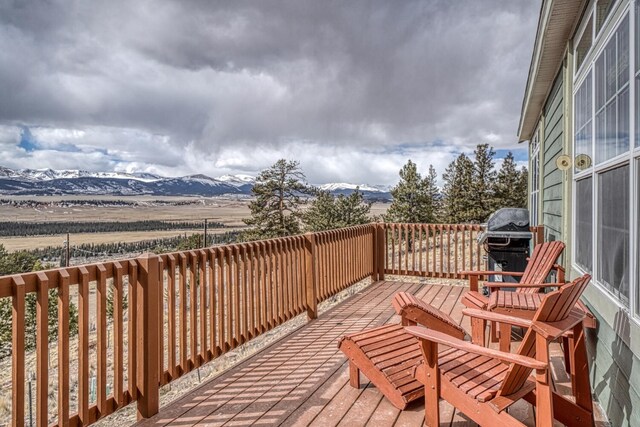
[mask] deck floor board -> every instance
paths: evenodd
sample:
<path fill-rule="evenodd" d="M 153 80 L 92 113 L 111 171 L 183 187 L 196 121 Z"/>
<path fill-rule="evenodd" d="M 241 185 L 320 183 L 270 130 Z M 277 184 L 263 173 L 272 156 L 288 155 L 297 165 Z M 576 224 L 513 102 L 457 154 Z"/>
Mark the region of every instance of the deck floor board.
<path fill-rule="evenodd" d="M 399 321 L 391 306 L 391 299 L 396 292 L 403 291 L 412 293 L 451 315 L 458 323 L 462 324 L 461 296 L 466 288 L 459 286 L 437 285 L 406 282 L 383 281 L 371 285 L 260 352 L 217 377 L 209 380 L 176 401 L 162 408 L 156 416 L 137 423 L 141 426 L 177 425 L 238 426 L 261 425 L 305 426 L 309 425 L 326 426 L 422 426 L 424 418 L 424 403 L 415 402 L 404 411 L 399 411 L 361 374 L 361 388 L 355 389 L 349 385 L 348 364 L 343 354 L 338 350 L 337 341 L 344 334 Z M 459 427 L 474 424 L 445 402 L 440 401 L 442 425 Z M 528 409 L 525 403 L 519 410 L 526 414 Z"/>

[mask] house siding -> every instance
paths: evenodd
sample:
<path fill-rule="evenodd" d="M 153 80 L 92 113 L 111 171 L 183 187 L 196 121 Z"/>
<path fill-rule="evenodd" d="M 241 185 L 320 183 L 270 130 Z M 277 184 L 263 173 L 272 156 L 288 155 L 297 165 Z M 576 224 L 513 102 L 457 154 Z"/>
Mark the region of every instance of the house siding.
<path fill-rule="evenodd" d="M 611 327 L 595 310 L 591 310 L 598 320 L 598 329 L 586 331 L 586 340 L 590 363 L 591 382 L 594 394 L 601 406 L 612 426 L 618 426 L 631 427 L 640 425 L 640 391 L 640 360 L 627 345 L 621 337 L 629 334 L 631 325 L 627 315 L 620 311 L 616 316 L 615 326 Z"/>
<path fill-rule="evenodd" d="M 563 240 L 563 207 L 564 201 L 563 178 L 563 172 L 556 167 L 556 159 L 562 153 L 564 145 L 564 117 L 563 86 L 563 72 L 561 71 L 556 79 L 544 109 L 544 125 L 543 152 L 544 150 L 542 169 L 543 180 L 542 185 L 542 223 L 545 227 L 545 240 Z"/>

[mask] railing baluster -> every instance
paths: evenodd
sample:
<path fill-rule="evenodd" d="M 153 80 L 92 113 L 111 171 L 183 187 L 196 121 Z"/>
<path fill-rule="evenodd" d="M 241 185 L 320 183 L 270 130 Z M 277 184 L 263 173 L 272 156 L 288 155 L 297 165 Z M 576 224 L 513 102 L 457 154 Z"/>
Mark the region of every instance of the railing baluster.
<path fill-rule="evenodd" d="M 215 263 L 215 252 L 209 248 L 206 252 L 206 256 L 208 259 L 208 275 L 209 279 L 208 283 L 209 297 L 209 343 L 210 341 L 209 356 L 210 360 L 218 356 L 217 349 L 217 339 L 216 332 L 217 334 L 216 321 L 216 308 Z"/>
<path fill-rule="evenodd" d="M 137 354 L 136 350 L 137 340 L 137 318 L 136 314 L 137 306 L 137 295 L 136 286 L 138 278 L 138 265 L 136 260 L 129 260 L 128 291 L 128 391 L 132 400 L 137 399 Z"/>
<path fill-rule="evenodd" d="M 244 342 L 244 337 L 241 332 L 242 324 L 242 314 L 240 310 L 240 292 L 242 284 L 241 279 L 241 263 L 239 247 L 236 245 L 233 246 L 233 256 L 232 281 L 231 281 L 233 289 L 234 335 L 234 341 L 236 347 Z"/>
<path fill-rule="evenodd" d="M 180 305 L 179 312 L 180 334 L 180 350 L 181 372 L 182 375 L 190 371 L 188 359 L 188 351 L 187 334 L 188 334 L 187 317 L 187 257 L 185 253 L 180 253 L 179 264 Z"/>
<path fill-rule="evenodd" d="M 59 277 L 58 298 L 58 397 L 58 406 L 57 410 L 58 416 L 58 426 L 64 426 L 68 425 L 69 415 L 69 344 L 70 337 L 69 328 L 69 313 L 70 275 L 66 269 L 61 269 L 58 273 Z"/>
<path fill-rule="evenodd" d="M 286 319 L 285 310 L 285 290 L 283 286 L 284 278 L 283 266 L 284 262 L 283 251 L 283 243 L 282 239 L 278 239 L 276 245 L 276 251 L 275 255 L 276 259 L 276 266 L 277 270 L 276 281 L 275 285 L 278 291 L 278 310 L 279 324 L 283 323 Z"/>
<path fill-rule="evenodd" d="M 207 292 L 206 279 L 206 253 L 204 250 L 200 250 L 198 254 L 199 263 L 199 283 L 200 297 L 198 315 L 199 313 L 200 329 L 200 353 L 201 365 L 209 360 L 207 342 L 207 318 L 206 313 L 207 305 L 206 290 Z"/>
<path fill-rule="evenodd" d="M 37 370 L 36 379 L 36 424 L 43 426 L 48 424 L 48 383 L 49 379 L 48 368 L 48 302 L 48 286 L 49 278 L 42 272 L 38 272 L 37 276 L 36 299 L 37 297 L 36 314 L 37 331 L 36 336 L 36 366 Z"/>
<path fill-rule="evenodd" d="M 83 265 L 78 269 L 81 276 L 81 282 L 79 286 L 78 308 L 79 316 L 79 344 L 78 349 L 79 353 L 78 388 L 78 394 L 79 415 L 81 423 L 85 425 L 89 423 L 89 285 L 89 272 Z"/>
<path fill-rule="evenodd" d="M 289 271 L 290 272 L 289 266 L 291 261 L 290 262 L 289 238 L 284 238 L 282 242 L 281 262 L 282 272 L 282 283 L 284 306 L 285 306 L 284 315 L 286 320 L 288 320 L 292 317 L 291 286 Z"/>
<path fill-rule="evenodd" d="M 250 337 L 252 338 L 258 335 L 258 330 L 256 322 L 256 304 L 259 300 L 259 294 L 256 290 L 256 276 L 257 264 L 255 260 L 254 245 L 255 244 L 251 243 L 248 246 L 248 257 L 247 272 L 249 292 L 248 291 L 249 313 L 249 329 Z"/>
<path fill-rule="evenodd" d="M 259 254 L 259 275 L 261 299 L 260 304 L 260 315 L 261 323 L 260 332 L 263 333 L 269 329 L 268 322 L 268 313 L 267 308 L 268 304 L 267 293 L 267 272 L 266 249 L 264 242 L 258 242 Z"/>
<path fill-rule="evenodd" d="M 97 337 L 97 386 L 96 401 L 99 413 L 103 415 L 106 410 L 106 350 L 107 344 L 106 302 L 107 300 L 106 269 L 103 264 L 98 264 L 97 269 L 97 291 L 96 295 Z"/>
<path fill-rule="evenodd" d="M 188 252 L 188 259 L 189 281 L 189 330 L 190 360 L 191 370 L 199 365 L 197 338 L 197 294 L 196 271 L 197 258 L 193 252 Z"/>
<path fill-rule="evenodd" d="M 466 240 L 467 228 L 464 224 L 460 227 L 462 228 L 461 257 L 462 257 L 461 262 L 463 272 L 464 271 L 468 270 L 468 268 L 466 262 Z M 463 275 L 459 275 L 459 279 L 464 279 Z"/>
<path fill-rule="evenodd" d="M 240 245 L 240 260 L 241 264 L 240 273 L 240 289 L 242 292 L 240 302 L 241 300 L 242 324 L 242 341 L 246 342 L 251 339 L 251 329 L 249 325 L 249 300 L 248 295 L 249 289 L 247 281 L 248 272 L 247 265 L 247 249 L 246 245 Z"/>
<path fill-rule="evenodd" d="M 167 298 L 168 302 L 168 359 L 169 371 L 172 379 L 176 379 L 180 375 L 177 368 L 176 355 L 176 326 L 175 317 L 176 295 L 176 257 L 172 254 L 168 254 L 168 280 L 167 284 L 168 292 Z"/>
<path fill-rule="evenodd" d="M 164 361 L 164 296 L 165 292 L 164 287 L 164 262 L 162 257 L 158 257 L 158 275 L 159 283 L 158 281 L 160 301 L 157 306 L 158 314 L 158 336 L 159 340 L 158 363 L 159 377 L 162 385 L 166 384 L 165 380 Z"/>
<path fill-rule="evenodd" d="M 114 399 L 117 407 L 121 407 L 124 403 L 123 388 L 123 374 L 124 370 L 123 355 L 123 305 L 122 301 L 123 291 L 123 282 L 124 268 L 120 262 L 114 262 L 115 273 L 113 299 L 113 319 L 114 331 L 113 340 L 114 344 L 113 349 L 113 355 L 114 359 L 113 364 L 113 389 Z"/>
<path fill-rule="evenodd" d="M 216 290 L 218 298 L 217 316 L 218 336 L 218 346 L 220 349 L 220 354 L 225 353 L 228 349 L 226 345 L 225 324 L 225 297 L 224 286 L 225 282 L 224 277 L 224 264 L 225 260 L 224 251 L 222 248 L 217 248 L 215 251 L 217 276 L 216 285 Z"/>
<path fill-rule="evenodd" d="M 12 410 L 12 425 L 15 427 L 23 427 L 25 424 L 25 284 L 24 279 L 20 276 L 16 276 L 12 278 L 13 291 L 12 302 Z"/>
<path fill-rule="evenodd" d="M 233 299 L 232 298 L 232 281 L 231 281 L 233 265 L 232 264 L 232 247 L 225 247 L 225 283 L 226 307 L 226 314 L 225 312 L 227 327 L 226 325 L 227 343 L 229 349 L 235 348 L 235 339 L 233 335 L 233 326 L 234 316 L 232 310 Z"/>

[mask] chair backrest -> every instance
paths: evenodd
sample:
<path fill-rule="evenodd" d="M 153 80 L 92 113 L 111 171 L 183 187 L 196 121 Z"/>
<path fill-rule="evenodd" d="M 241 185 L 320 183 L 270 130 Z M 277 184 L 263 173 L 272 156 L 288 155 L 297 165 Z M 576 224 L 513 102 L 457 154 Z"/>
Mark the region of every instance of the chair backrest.
<path fill-rule="evenodd" d="M 565 247 L 564 243 L 560 241 L 552 241 L 538 244 L 535 247 L 520 281 L 521 283 L 534 284 L 543 284 Z M 539 288 L 518 288 L 516 292 L 531 293 L 535 293 L 539 292 Z"/>
<path fill-rule="evenodd" d="M 578 278 L 569 284 L 562 286 L 557 290 L 545 295 L 540 306 L 533 317 L 533 321 L 544 322 L 554 322 L 563 320 L 567 318 L 591 279 L 590 275 L 587 274 Z M 524 384 L 533 370 L 516 364 L 511 364 L 500 389 L 498 394 L 503 395 L 508 395 L 518 391 Z M 517 353 L 524 356 L 535 358 L 536 354 L 536 333 L 529 327 L 522 341 Z"/>

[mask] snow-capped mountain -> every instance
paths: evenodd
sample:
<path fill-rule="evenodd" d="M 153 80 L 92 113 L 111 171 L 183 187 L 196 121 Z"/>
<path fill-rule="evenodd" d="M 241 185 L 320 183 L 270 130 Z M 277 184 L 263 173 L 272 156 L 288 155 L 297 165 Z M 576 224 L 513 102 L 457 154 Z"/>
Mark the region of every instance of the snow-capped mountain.
<path fill-rule="evenodd" d="M 248 175 L 240 174 L 235 175 L 225 175 L 215 178 L 219 181 L 221 181 L 231 185 L 237 186 L 241 186 L 249 184 L 252 185 L 255 183 L 255 177 Z"/>
<path fill-rule="evenodd" d="M 146 195 L 169 196 L 192 196 L 249 195 L 255 182 L 255 177 L 243 174 L 222 176 L 214 178 L 200 174 L 172 178 L 146 173 L 102 172 L 91 172 L 79 170 L 28 169 L 15 170 L 0 166 L 0 195 Z M 320 188 L 337 195 L 341 194 L 349 195 L 358 187 L 367 199 L 389 200 L 388 191 L 384 188 L 374 186 L 343 183 L 320 184 Z"/>
<path fill-rule="evenodd" d="M 318 186 L 321 190 L 333 192 L 334 191 L 346 190 L 350 190 L 355 191 L 358 187 L 361 192 L 384 192 L 382 189 L 364 184 L 358 184 L 360 185 L 355 184 L 345 183 L 330 183 L 324 184 Z"/>

